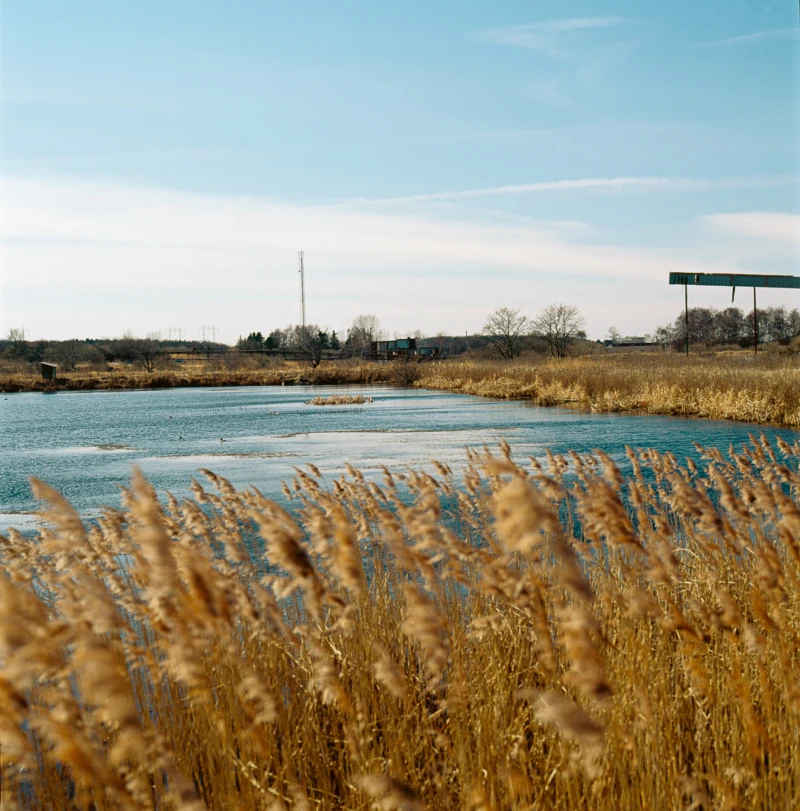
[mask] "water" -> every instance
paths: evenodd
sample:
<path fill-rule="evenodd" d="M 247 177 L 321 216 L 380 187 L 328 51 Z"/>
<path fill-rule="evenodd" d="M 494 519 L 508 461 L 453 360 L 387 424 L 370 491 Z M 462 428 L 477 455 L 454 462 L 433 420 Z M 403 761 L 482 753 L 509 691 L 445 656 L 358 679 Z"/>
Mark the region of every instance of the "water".
<path fill-rule="evenodd" d="M 503 437 L 510 443 L 516 458 L 543 457 L 544 450 L 588 452 L 597 447 L 622 460 L 625 444 L 674 452 L 679 459 L 696 455 L 692 442 L 726 448 L 747 442 L 749 433 L 777 434 L 792 443 L 800 439 L 800 432 L 721 421 L 590 413 L 452 394 L 371 386 L 323 387 L 276 387 L 207 388 L 152 391 L 39 393 L 0 395 L 0 532 L 11 525 L 23 530 L 34 527 L 36 506 L 27 480 L 32 474 L 58 489 L 86 516 L 96 515 L 103 505 L 120 506 L 118 484 L 129 481 L 132 464 L 138 464 L 159 491 L 169 490 L 176 496 L 188 495 L 190 482 L 200 468 L 209 468 L 242 488 L 252 483 L 267 495 L 278 496 L 281 481 L 292 477 L 294 467 L 312 461 L 330 480 L 342 472 L 346 461 L 366 471 L 426 466 L 434 458 L 456 467 L 465 461 L 464 446 L 496 445 Z M 374 402 L 363 406 L 319 407 L 305 405 L 305 400 L 338 392 L 372 395 Z"/>

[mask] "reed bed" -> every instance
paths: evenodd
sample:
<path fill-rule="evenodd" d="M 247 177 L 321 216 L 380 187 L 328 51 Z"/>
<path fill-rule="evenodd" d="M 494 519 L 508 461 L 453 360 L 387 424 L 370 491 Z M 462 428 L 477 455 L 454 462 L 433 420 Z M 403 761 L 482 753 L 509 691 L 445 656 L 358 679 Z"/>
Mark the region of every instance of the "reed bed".
<path fill-rule="evenodd" d="M 386 364 L 368 363 L 353 364 L 327 362 L 314 369 L 305 364 L 288 362 L 284 365 L 252 369 L 216 369 L 203 366 L 155 371 L 151 373 L 133 370 L 106 372 L 73 372 L 60 375 L 58 381 L 44 381 L 39 376 L 28 373 L 0 373 L 0 391 L 8 392 L 75 390 L 118 390 L 156 388 L 275 385 L 336 385 L 382 383 L 392 381 L 392 367 Z"/>
<path fill-rule="evenodd" d="M 426 388 L 508 399 L 527 399 L 544 406 L 569 404 L 597 412 L 630 412 L 723 419 L 800 428 L 800 366 L 794 358 L 766 357 L 757 359 L 739 354 L 688 358 L 676 355 L 654 354 L 650 355 L 612 355 L 545 361 L 507 363 L 487 362 L 446 363 L 430 367 L 416 385 Z"/>
<path fill-rule="evenodd" d="M 362 395 L 355 395 L 343 394 L 341 395 L 332 395 L 327 397 L 317 396 L 305 403 L 309 405 L 320 406 L 327 406 L 348 405 L 372 403 L 373 397 L 366 397 Z"/>
<path fill-rule="evenodd" d="M 426 364 L 326 362 L 314 370 L 297 362 L 263 369 L 213 370 L 201 368 L 155 372 L 73 373 L 55 383 L 43 381 L 32 375 L 0 375 L 0 392 L 71 389 L 76 390 L 262 385 L 344 385 L 384 383 L 507 399 L 528 399 L 542 406 L 565 405 L 600 412 L 630 412 L 733 420 L 800 428 L 800 366 L 796 357 L 765 354 L 757 358 L 741 353 L 686 357 L 659 353 L 655 354 L 613 354 L 550 360 L 536 355 L 514 362 L 456 360 Z"/>
<path fill-rule="evenodd" d="M 800 794 L 800 447 L 761 439 L 737 451 L 703 450 L 700 465 L 645 450 L 629 450 L 622 470 L 608 455 L 548 455 L 546 464 L 516 461 L 505 443 L 496 453 L 471 451 L 459 477 L 446 465 L 369 479 L 355 469 L 329 483 L 309 464 L 286 487 L 286 507 L 207 472 L 190 499 L 161 502 L 139 472 L 124 492 L 124 505 L 87 526 L 59 493 L 33 480 L 49 528 L 33 540 L 12 532 L 2 539 L 0 590 L 0 794 L 5 808 L 496 809 L 791 808 Z"/>

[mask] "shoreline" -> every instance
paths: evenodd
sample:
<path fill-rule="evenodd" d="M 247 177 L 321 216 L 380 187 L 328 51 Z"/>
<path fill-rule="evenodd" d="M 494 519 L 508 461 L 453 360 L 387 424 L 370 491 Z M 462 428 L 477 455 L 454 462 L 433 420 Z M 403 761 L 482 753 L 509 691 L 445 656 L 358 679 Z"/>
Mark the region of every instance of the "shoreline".
<path fill-rule="evenodd" d="M 758 365 L 735 358 L 697 357 L 690 360 L 662 356 L 656 359 L 615 356 L 599 358 L 574 358 L 511 363 L 460 361 L 426 365 L 386 364 L 323 365 L 315 369 L 294 366 L 254 370 L 209 370 L 118 373 L 77 373 L 48 382 L 30 374 L 0 374 L 0 392 L 4 395 L 33 392 L 156 390 L 174 388 L 311 385 L 328 386 L 384 384 L 508 400 L 528 401 L 542 407 L 566 407 L 583 412 L 706 418 L 800 430 L 800 369 L 796 363 L 767 358 Z"/>

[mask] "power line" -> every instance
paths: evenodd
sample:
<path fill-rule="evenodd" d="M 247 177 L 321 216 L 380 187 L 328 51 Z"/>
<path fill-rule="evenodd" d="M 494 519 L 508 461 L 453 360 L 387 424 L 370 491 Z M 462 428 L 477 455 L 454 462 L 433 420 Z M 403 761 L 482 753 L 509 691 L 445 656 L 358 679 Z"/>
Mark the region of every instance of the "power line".
<path fill-rule="evenodd" d="M 203 337 L 203 341 L 206 342 L 206 331 L 211 332 L 212 338 L 212 342 L 216 343 L 216 334 L 219 329 L 215 326 L 203 326 L 202 329 Z"/>

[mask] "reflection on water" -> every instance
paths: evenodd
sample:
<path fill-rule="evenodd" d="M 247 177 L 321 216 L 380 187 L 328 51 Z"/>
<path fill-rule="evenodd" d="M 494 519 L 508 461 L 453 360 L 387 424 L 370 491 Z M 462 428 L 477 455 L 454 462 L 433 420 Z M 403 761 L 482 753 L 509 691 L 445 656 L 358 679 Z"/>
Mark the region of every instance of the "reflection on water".
<path fill-rule="evenodd" d="M 199 468 L 209 468 L 241 487 L 253 484 L 266 494 L 278 496 L 281 481 L 291 476 L 295 467 L 311 461 L 330 479 L 342 473 L 346 461 L 366 471 L 388 468 L 421 467 L 438 458 L 456 468 L 465 461 L 464 447 L 493 446 L 505 437 L 518 458 L 542 457 L 544 450 L 587 452 L 598 447 L 624 463 L 624 445 L 673 451 L 678 457 L 695 456 L 693 442 L 726 448 L 732 443 L 738 446 L 761 429 L 751 425 L 717 421 L 622 415 L 589 414 L 569 409 L 539 408 L 523 402 L 504 402 L 469 396 L 382 387 L 320 387 L 307 386 L 188 389 L 109 392 L 60 392 L 56 395 L 17 394 L 0 401 L 0 528 L 31 526 L 36 507 L 26 477 L 37 476 L 64 493 L 82 514 L 95 514 L 102 505 L 120 506 L 118 484 L 128 482 L 132 463 L 140 466 L 159 491 L 170 490 L 175 496 L 189 495 L 189 482 Z M 318 394 L 327 395 L 338 392 L 368 392 L 375 401 L 367 406 L 315 407 L 304 403 Z M 780 435 L 792 443 L 800 438 L 800 432 L 765 428 L 768 437 Z"/>

